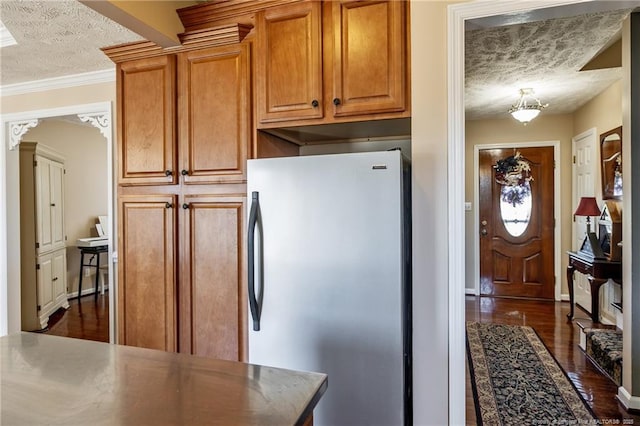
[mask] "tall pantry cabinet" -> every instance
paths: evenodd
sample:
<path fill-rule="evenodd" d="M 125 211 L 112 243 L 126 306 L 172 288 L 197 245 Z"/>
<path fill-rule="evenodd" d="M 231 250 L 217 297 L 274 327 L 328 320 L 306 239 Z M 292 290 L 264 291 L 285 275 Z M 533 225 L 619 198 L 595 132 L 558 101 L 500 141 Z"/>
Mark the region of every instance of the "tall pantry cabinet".
<path fill-rule="evenodd" d="M 118 342 L 123 344 L 233 360 L 246 360 L 246 328 L 244 248 L 243 240 L 246 211 L 246 160 L 251 148 L 250 51 L 247 42 L 227 45 L 128 59 L 117 63 L 118 131 Z"/>
<path fill-rule="evenodd" d="M 49 316 L 59 308 L 68 308 L 66 268 L 66 240 L 64 222 L 64 156 L 50 148 L 36 142 L 21 142 L 19 146 L 20 154 L 20 207 L 21 259 L 21 305 L 22 329 L 29 331 L 47 328 Z"/>

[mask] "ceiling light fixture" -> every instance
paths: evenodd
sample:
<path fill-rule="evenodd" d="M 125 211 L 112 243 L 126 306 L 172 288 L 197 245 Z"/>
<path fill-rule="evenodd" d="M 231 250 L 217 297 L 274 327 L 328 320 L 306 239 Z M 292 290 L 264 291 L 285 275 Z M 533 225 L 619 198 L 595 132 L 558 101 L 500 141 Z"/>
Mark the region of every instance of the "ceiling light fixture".
<path fill-rule="evenodd" d="M 513 105 L 509 111 L 510 114 L 516 119 L 526 125 L 530 121 L 537 117 L 542 109 L 547 107 L 549 104 L 542 104 L 540 100 L 534 96 L 534 91 L 530 88 L 520 89 L 520 98 L 517 104 Z"/>

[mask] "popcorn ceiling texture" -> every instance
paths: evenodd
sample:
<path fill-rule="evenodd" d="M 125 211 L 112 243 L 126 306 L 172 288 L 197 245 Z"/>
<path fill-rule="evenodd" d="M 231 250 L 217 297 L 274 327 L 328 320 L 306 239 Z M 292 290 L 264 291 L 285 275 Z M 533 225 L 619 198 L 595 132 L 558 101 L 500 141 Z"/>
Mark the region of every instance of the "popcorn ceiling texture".
<path fill-rule="evenodd" d="M 542 113 L 549 114 L 572 113 L 621 77 L 621 68 L 617 68 L 589 71 L 578 71 L 612 39 L 621 28 L 623 20 L 631 10 L 623 10 L 576 16 L 522 24 L 467 31 L 465 39 L 465 90 L 467 119 L 508 118 L 507 110 L 519 99 L 519 88 L 533 88 L 537 97 L 550 106 Z"/>
<path fill-rule="evenodd" d="M 0 18 L 19 44 L 0 49 L 0 85 L 11 84 L 114 68 L 114 64 L 99 49 L 106 46 L 141 40 L 140 36 L 74 0 L 39 1 L 27 0 L 0 0 Z"/>
<path fill-rule="evenodd" d="M 621 68 L 581 72 L 577 71 L 616 35 L 630 10 L 587 14 L 574 17 L 467 31 L 465 48 L 466 68 L 466 119 L 508 118 L 507 110 L 517 101 L 520 88 L 533 88 L 543 103 L 550 103 L 544 114 L 571 113 L 621 77 Z M 17 45 L 0 49 L 0 86 L 114 68 L 113 63 L 98 49 L 102 47 L 141 40 L 138 35 L 74 0 L 0 0 L 0 18 L 17 41 Z"/>

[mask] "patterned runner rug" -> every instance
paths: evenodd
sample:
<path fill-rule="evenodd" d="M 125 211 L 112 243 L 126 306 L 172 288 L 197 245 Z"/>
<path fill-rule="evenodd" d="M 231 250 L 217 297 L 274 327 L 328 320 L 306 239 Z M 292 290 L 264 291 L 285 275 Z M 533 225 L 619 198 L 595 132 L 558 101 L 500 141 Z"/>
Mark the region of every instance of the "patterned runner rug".
<path fill-rule="evenodd" d="M 467 332 L 467 350 L 478 423 L 486 425 L 539 425 L 562 424 L 595 424 L 593 412 L 582 399 L 560 366 L 531 327 L 468 322 L 466 326 Z"/>

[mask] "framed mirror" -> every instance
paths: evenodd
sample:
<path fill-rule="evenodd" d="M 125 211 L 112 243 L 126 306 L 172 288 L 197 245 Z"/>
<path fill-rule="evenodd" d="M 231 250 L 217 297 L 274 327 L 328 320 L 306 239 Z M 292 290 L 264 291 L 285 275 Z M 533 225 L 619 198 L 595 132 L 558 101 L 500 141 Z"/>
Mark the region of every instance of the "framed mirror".
<path fill-rule="evenodd" d="M 622 127 L 618 127 L 600 135 L 601 172 L 602 186 L 602 196 L 603 200 L 611 199 L 622 200 L 623 190 L 622 157 Z"/>

